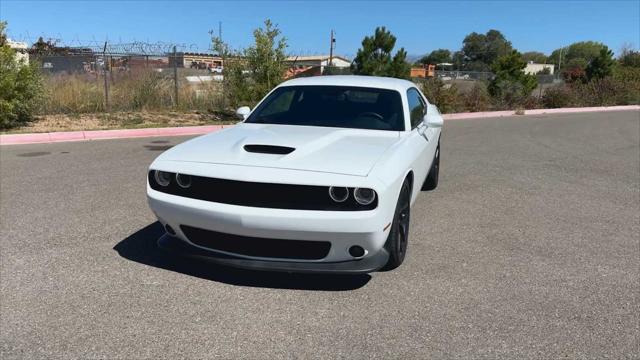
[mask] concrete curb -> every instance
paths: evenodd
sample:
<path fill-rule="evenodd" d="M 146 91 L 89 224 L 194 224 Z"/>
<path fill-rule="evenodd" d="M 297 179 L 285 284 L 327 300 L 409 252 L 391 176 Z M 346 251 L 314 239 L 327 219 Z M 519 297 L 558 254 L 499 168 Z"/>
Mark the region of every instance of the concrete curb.
<path fill-rule="evenodd" d="M 205 126 L 158 128 L 84 131 L 20 134 L 12 134 L 0 135 L 0 145 L 30 144 L 109 139 L 147 137 L 170 136 L 198 135 L 216 131 L 226 127 L 223 125 L 209 125 Z M 517 115 L 514 110 L 503 111 L 464 113 L 444 114 L 443 116 L 445 120 L 451 120 L 474 119 L 513 116 L 576 113 L 618 111 L 640 110 L 640 105 L 630 105 L 626 106 L 596 107 L 575 108 L 541 109 L 525 110 L 523 115 Z M 228 127 L 234 125 L 225 125 Z"/>
<path fill-rule="evenodd" d="M 504 111 L 482 112 L 462 113 L 443 114 L 443 118 L 446 120 L 469 119 L 486 118 L 512 116 L 541 115 L 550 114 L 579 113 L 597 112 L 618 111 L 640 110 L 640 105 L 627 105 L 625 106 L 597 107 L 570 108 L 540 109 L 525 110 L 523 114 L 516 114 L 516 111 L 512 110 Z"/>

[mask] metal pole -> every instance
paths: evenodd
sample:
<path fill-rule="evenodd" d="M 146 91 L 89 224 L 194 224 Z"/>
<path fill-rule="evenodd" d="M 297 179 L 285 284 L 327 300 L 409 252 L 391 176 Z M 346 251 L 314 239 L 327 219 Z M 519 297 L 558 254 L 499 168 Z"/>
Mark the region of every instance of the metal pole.
<path fill-rule="evenodd" d="M 177 64 L 177 59 L 176 46 L 174 46 L 173 49 L 173 57 L 174 77 L 174 107 L 178 107 L 178 85 Z"/>
<path fill-rule="evenodd" d="M 223 22 L 219 21 L 218 36 L 218 40 L 220 44 L 219 54 L 217 54 L 221 57 L 222 63 L 221 65 L 222 69 L 222 95 L 221 100 L 222 110 L 224 110 L 226 106 L 226 91 L 225 93 L 226 85 L 226 62 L 225 64 L 226 50 L 224 44 L 222 40 L 222 23 Z"/>
<path fill-rule="evenodd" d="M 558 68 L 558 72 L 559 74 L 561 70 L 562 56 L 563 47 L 560 48 L 559 61 Z"/>
<path fill-rule="evenodd" d="M 331 71 L 332 65 L 333 56 L 334 40 L 334 32 L 332 28 L 330 35 L 330 50 L 328 66 Z"/>
<path fill-rule="evenodd" d="M 108 69 L 107 67 L 108 65 L 106 57 L 106 52 L 107 42 L 106 40 L 104 45 L 103 52 L 103 70 L 104 82 L 105 104 L 105 111 L 108 112 L 110 107 L 109 104 L 109 86 L 108 77 L 107 75 Z"/>

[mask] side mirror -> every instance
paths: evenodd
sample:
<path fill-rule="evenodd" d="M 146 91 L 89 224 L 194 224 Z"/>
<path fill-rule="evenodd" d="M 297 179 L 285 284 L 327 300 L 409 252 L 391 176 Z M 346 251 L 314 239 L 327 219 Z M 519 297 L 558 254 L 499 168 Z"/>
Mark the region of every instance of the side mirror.
<path fill-rule="evenodd" d="M 430 104 L 427 109 L 427 113 L 424 117 L 424 118 L 423 122 L 428 126 L 426 127 L 435 128 L 441 128 L 443 125 L 443 119 L 440 113 L 440 112 L 436 106 Z"/>
<path fill-rule="evenodd" d="M 240 119 L 245 120 L 246 120 L 249 115 L 251 111 L 251 110 L 248 106 L 244 106 L 242 107 L 241 107 L 236 110 L 236 114 Z"/>

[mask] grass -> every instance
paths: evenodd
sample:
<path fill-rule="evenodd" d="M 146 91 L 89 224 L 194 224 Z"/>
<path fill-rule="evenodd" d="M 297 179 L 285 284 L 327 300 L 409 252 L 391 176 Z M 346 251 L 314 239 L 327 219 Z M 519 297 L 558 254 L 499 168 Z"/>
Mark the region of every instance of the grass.
<path fill-rule="evenodd" d="M 43 82 L 45 95 L 39 109 L 39 114 L 69 114 L 96 113 L 108 111 L 165 111 L 174 109 L 185 111 L 214 111 L 220 108 L 222 93 L 220 84 L 215 82 L 199 84 L 190 84 L 180 77 L 178 87 L 178 102 L 175 106 L 174 80 L 169 74 L 161 73 L 148 69 L 140 69 L 124 72 L 117 72 L 107 75 L 108 84 L 108 109 L 106 103 L 104 77 L 88 73 L 54 75 L 45 77 Z"/>
<path fill-rule="evenodd" d="M 150 69 L 140 69 L 123 72 L 114 72 L 108 75 L 109 91 L 109 103 L 108 112 L 105 103 L 104 76 L 87 73 L 50 75 L 43 78 L 44 95 L 34 121 L 19 127 L 8 130 L 1 133 L 27 133 L 134 128 L 191 126 L 214 124 L 230 124 L 238 121 L 231 111 L 222 111 L 222 91 L 220 83 L 189 84 L 180 76 L 177 107 L 174 103 L 174 83 L 171 74 L 157 72 Z"/>

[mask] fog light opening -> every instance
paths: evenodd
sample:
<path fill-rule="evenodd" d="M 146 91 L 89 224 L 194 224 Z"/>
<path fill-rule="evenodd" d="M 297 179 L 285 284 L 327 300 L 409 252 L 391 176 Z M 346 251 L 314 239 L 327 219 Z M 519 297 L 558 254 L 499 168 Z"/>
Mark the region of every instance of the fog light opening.
<path fill-rule="evenodd" d="M 361 258 L 367 254 L 367 251 L 363 248 L 361 246 L 355 245 L 353 246 L 351 246 L 348 251 L 351 256 L 357 259 Z"/>
<path fill-rule="evenodd" d="M 167 233 L 172 236 L 175 236 L 176 234 L 175 230 L 169 225 L 167 224 L 165 224 L 164 228 Z"/>

